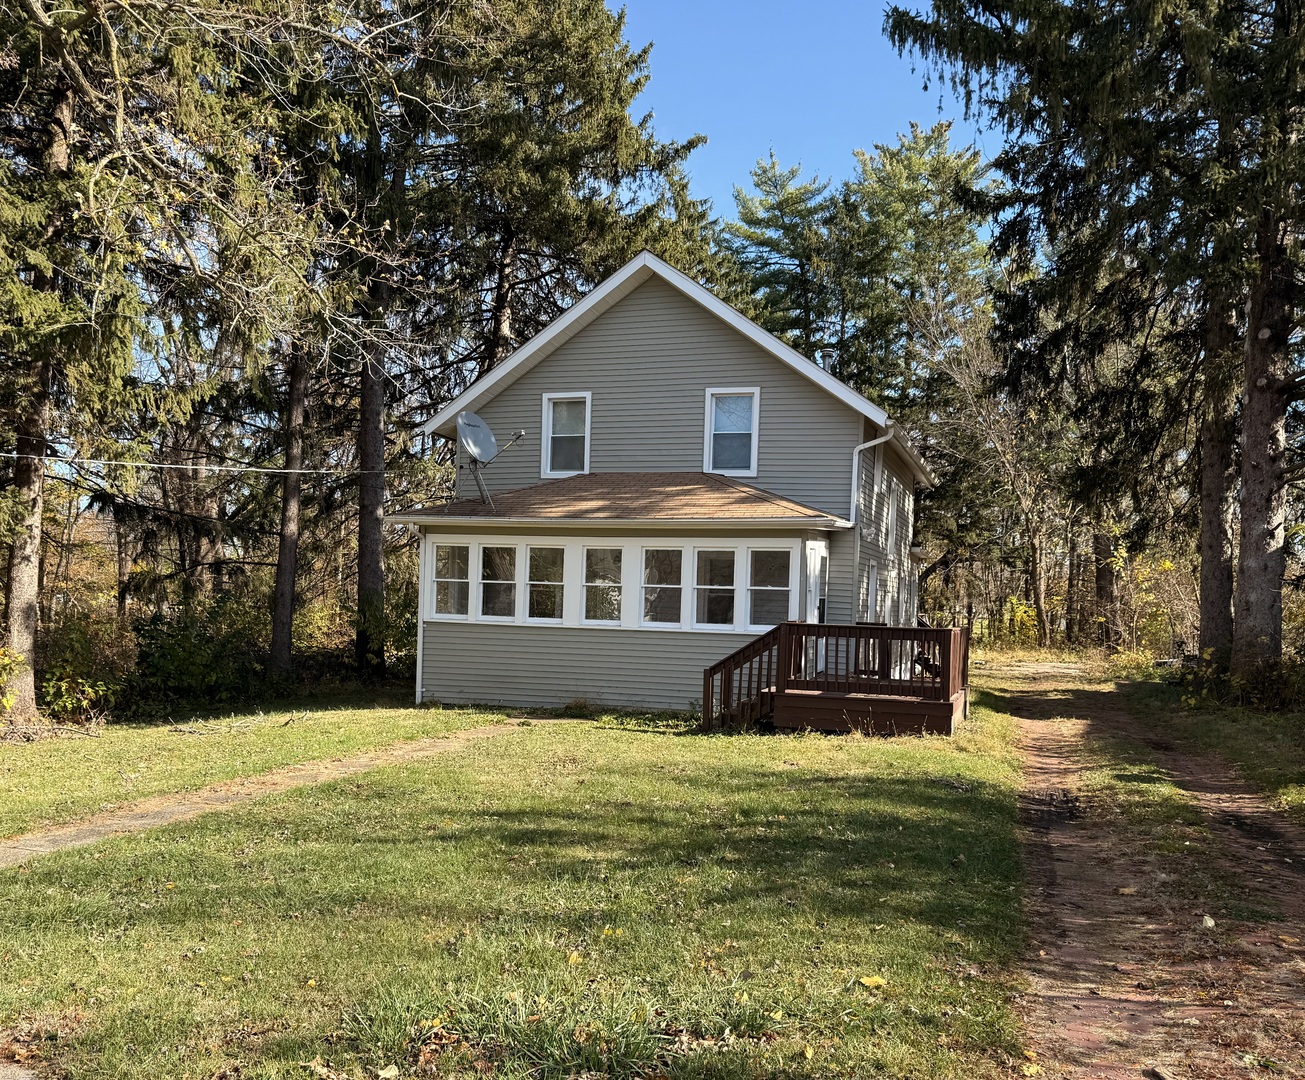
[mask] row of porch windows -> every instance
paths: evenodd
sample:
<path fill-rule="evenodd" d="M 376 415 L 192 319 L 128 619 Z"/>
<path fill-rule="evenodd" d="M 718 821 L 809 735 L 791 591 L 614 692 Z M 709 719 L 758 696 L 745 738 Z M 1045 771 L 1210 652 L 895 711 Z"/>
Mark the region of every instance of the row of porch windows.
<path fill-rule="evenodd" d="M 736 624 L 737 562 L 746 562 L 746 620 L 750 626 L 772 626 L 790 617 L 792 553 L 788 550 L 753 549 L 742 553 L 726 549 L 692 549 L 688 554 L 692 580 L 685 581 L 686 550 L 679 548 L 643 548 L 638 588 L 641 594 L 641 622 L 645 625 L 676 626 L 682 623 L 682 590 L 692 589 L 694 626 L 731 627 Z M 623 571 L 624 548 L 595 546 L 583 548 L 583 622 L 620 624 L 625 583 Z M 561 622 L 567 586 L 564 577 L 564 547 L 525 545 L 526 618 L 531 621 Z M 519 581 L 517 545 L 481 545 L 475 583 L 479 589 L 479 617 L 494 619 L 515 619 Z M 470 544 L 435 544 L 434 605 L 437 616 L 469 616 L 473 582 Z"/>

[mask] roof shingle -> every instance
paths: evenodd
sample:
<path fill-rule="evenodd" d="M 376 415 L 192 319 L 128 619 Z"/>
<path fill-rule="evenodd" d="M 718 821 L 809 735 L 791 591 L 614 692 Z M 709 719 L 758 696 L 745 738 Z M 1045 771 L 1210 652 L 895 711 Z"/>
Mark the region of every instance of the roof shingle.
<path fill-rule="evenodd" d="M 791 521 L 796 524 L 830 523 L 840 521 L 837 516 L 727 477 L 693 472 L 602 472 L 574 475 L 492 495 L 493 506 L 476 499 L 462 499 L 438 506 L 392 515 L 406 520 L 459 518 L 620 521 L 733 521 Z"/>

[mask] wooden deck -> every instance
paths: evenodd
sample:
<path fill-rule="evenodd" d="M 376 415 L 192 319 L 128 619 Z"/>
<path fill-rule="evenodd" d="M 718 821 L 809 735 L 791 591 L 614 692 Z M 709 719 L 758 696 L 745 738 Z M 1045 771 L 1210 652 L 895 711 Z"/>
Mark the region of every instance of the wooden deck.
<path fill-rule="evenodd" d="M 771 723 L 778 730 L 862 731 L 877 734 L 951 734 L 966 705 L 968 686 L 968 629 L 960 628 L 935 629 L 864 624 L 821 624 L 790 622 L 779 625 L 704 671 L 703 720 L 707 730 L 736 729 Z"/>

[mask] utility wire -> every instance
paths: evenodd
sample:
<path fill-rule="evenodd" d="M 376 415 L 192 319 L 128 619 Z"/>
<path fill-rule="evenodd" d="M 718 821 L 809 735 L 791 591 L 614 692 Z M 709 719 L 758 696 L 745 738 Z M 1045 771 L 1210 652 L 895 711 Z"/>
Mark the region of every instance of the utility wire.
<path fill-rule="evenodd" d="M 283 475 L 288 474 L 305 474 L 344 477 L 359 476 L 386 470 L 351 470 L 303 468 L 297 469 L 262 467 L 247 465 L 227 465 L 160 463 L 118 460 L 61 457 L 46 455 L 22 454 L 14 452 L 0 452 L 0 457 L 15 460 L 39 460 L 46 463 L 54 463 L 105 466 L 121 466 L 152 469 L 179 469 L 218 472 L 253 473 Z"/>

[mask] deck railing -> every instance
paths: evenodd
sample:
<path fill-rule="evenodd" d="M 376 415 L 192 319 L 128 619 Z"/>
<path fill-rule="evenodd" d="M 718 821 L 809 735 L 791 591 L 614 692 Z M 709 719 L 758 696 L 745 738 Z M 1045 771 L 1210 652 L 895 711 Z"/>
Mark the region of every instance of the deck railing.
<path fill-rule="evenodd" d="M 886 696 L 926 701 L 948 701 L 968 684 L 968 629 L 960 628 L 892 627 L 880 624 L 824 624 L 787 621 L 704 670 L 703 721 L 708 729 L 751 725 L 773 714 L 775 695 L 791 691 L 838 695 L 857 694 Z"/>

